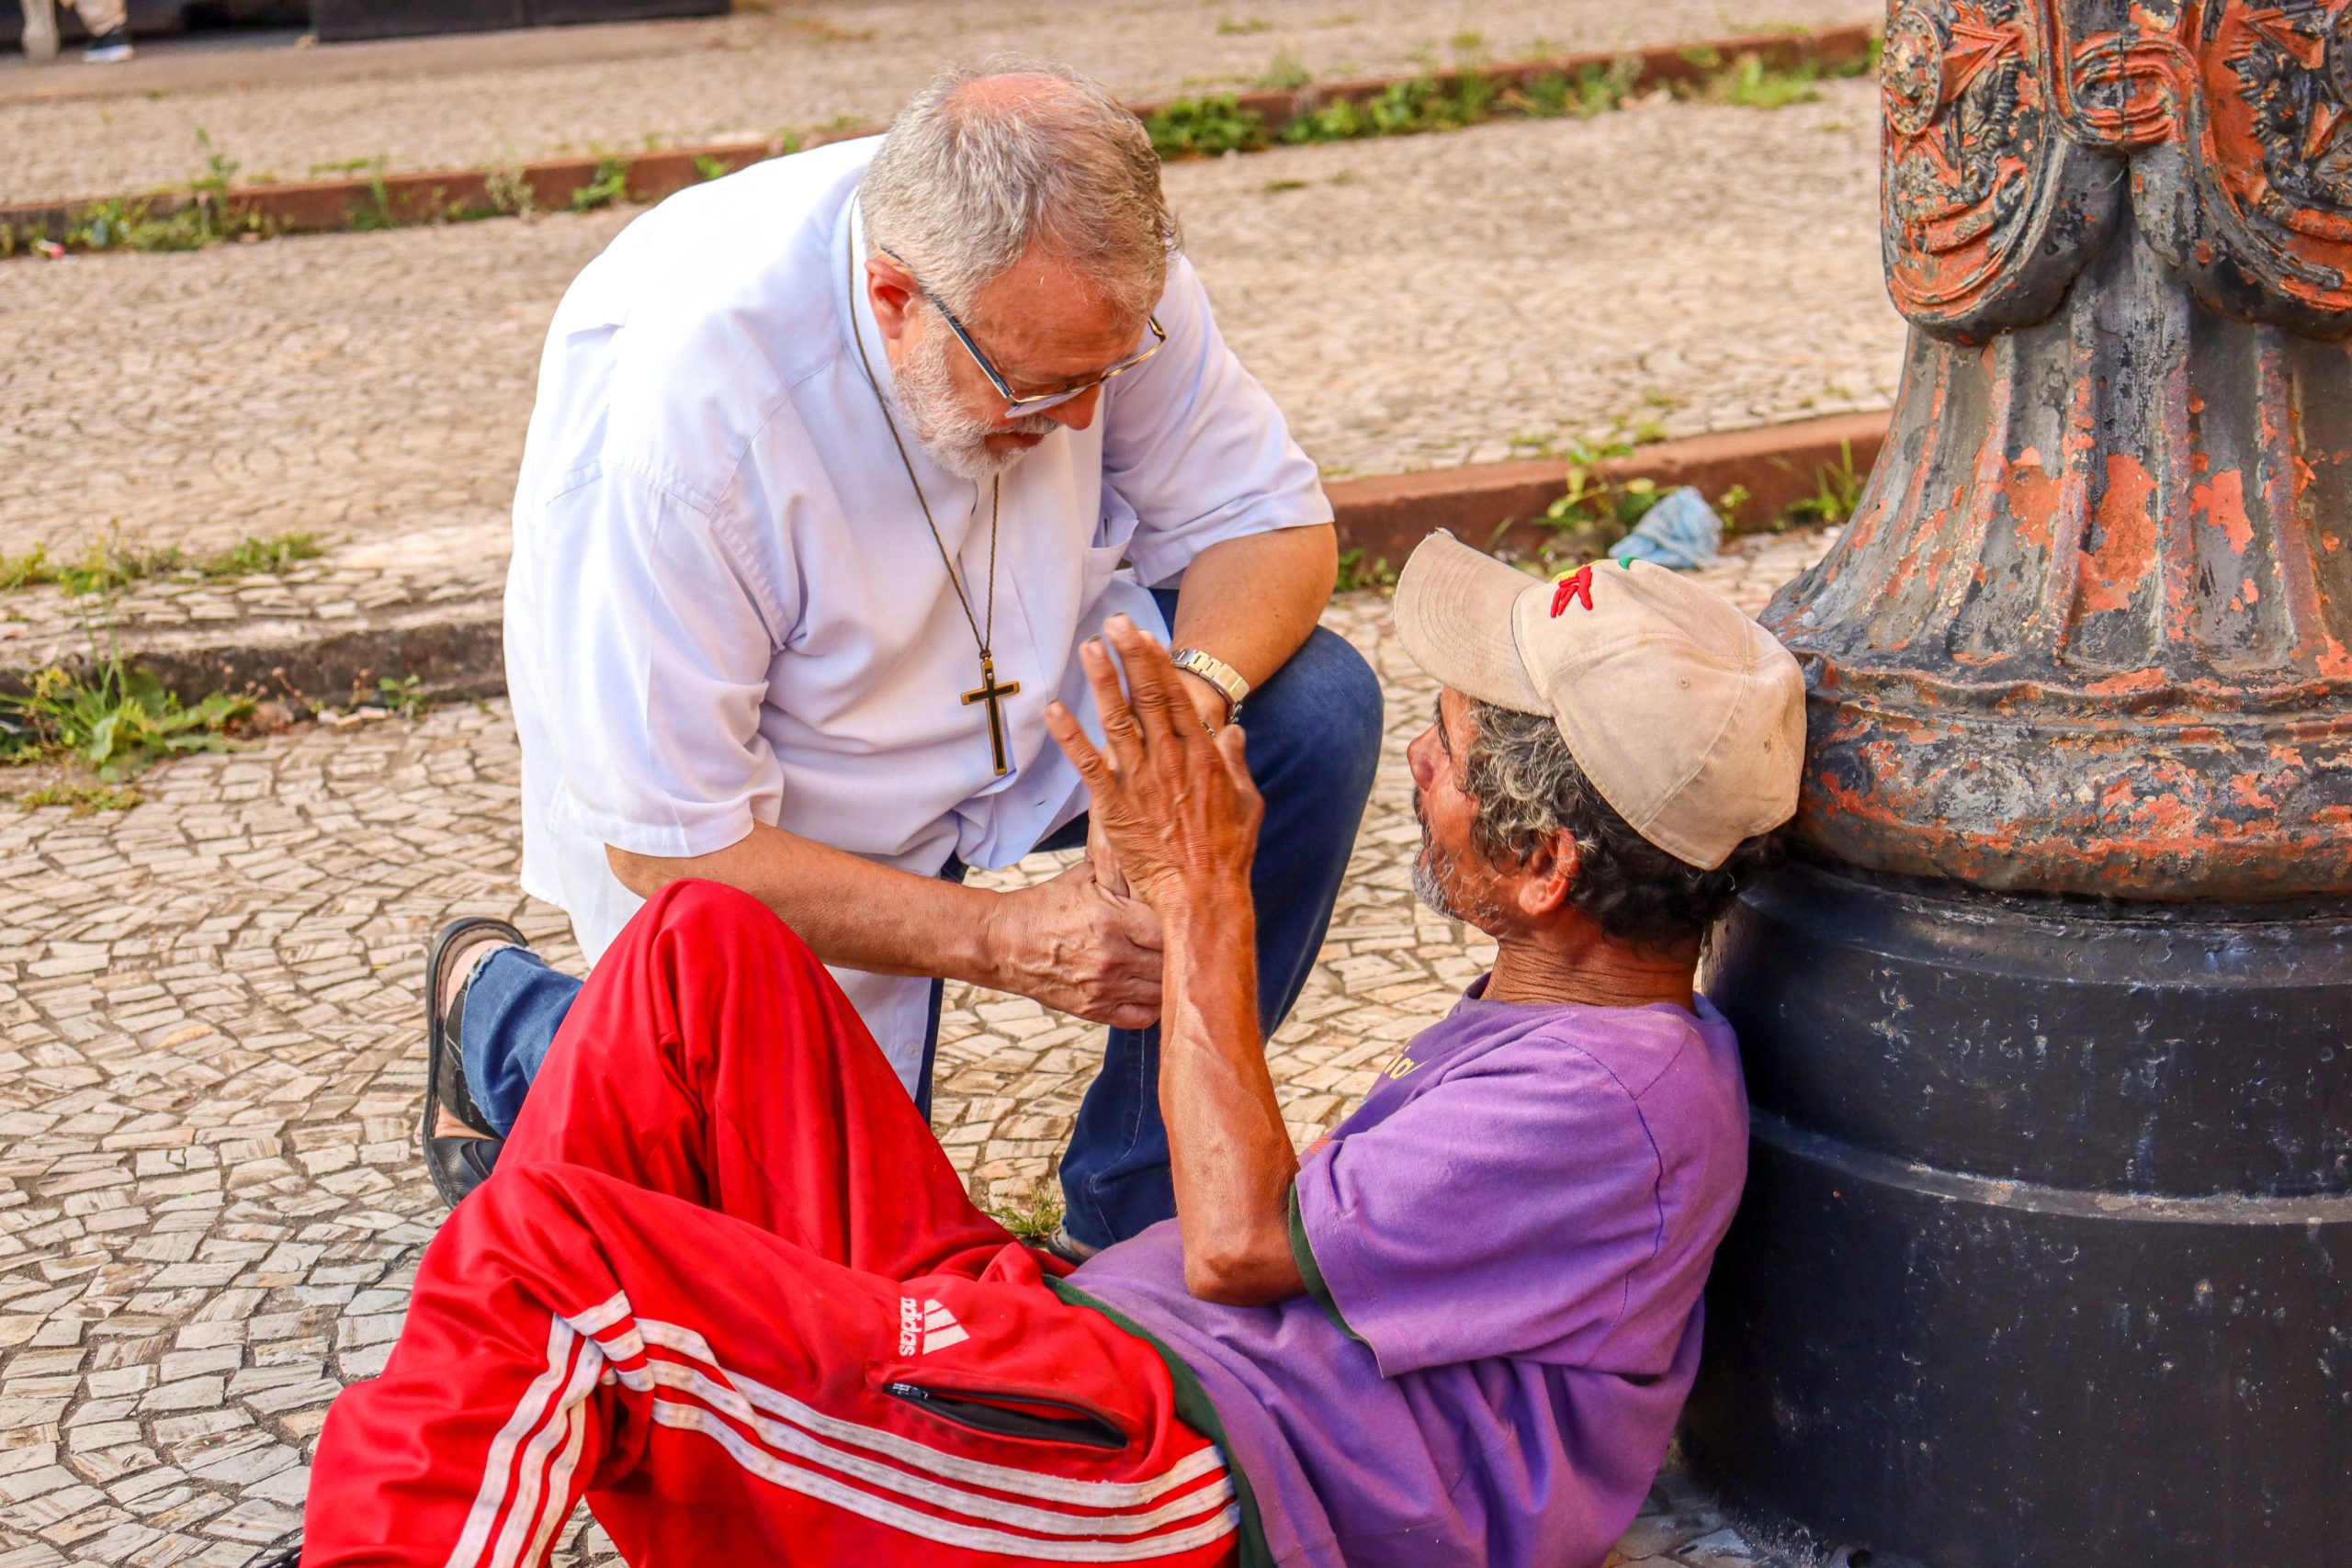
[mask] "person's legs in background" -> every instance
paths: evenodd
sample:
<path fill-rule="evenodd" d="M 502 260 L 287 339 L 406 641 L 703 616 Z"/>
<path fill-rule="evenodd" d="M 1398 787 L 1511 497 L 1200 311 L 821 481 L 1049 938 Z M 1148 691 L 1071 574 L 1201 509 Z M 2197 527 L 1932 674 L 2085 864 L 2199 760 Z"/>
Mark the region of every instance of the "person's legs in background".
<path fill-rule="evenodd" d="M 1343 638 L 1319 626 L 1283 667 L 1248 695 L 1242 716 L 1249 766 L 1266 805 L 1250 883 L 1256 915 L 1260 1021 L 1269 1037 L 1293 1006 L 1320 949 L 1376 770 L 1383 730 L 1381 689 L 1369 665 Z M 1167 1139 L 1157 1096 L 1159 1031 L 1109 1030 L 1102 1068 L 1086 1092 L 1061 1169 L 1069 1236 L 1089 1248 L 1108 1246 L 1175 1213 Z M 1166 620 L 1174 623 L 1176 593 L 1154 591 Z"/>
<path fill-rule="evenodd" d="M 134 53 L 128 27 L 127 0 L 74 0 L 74 10 L 93 40 L 85 50 L 82 57 L 85 62 L 107 63 L 129 60 Z"/>
<path fill-rule="evenodd" d="M 59 51 L 59 37 L 53 0 L 22 0 L 21 50 L 28 61 L 43 62 L 54 59 Z"/>
<path fill-rule="evenodd" d="M 554 969 L 528 949 L 503 945 L 480 961 L 466 988 L 458 1037 L 468 1089 L 495 1133 L 503 1137 L 510 1133 L 561 1024 L 582 990 L 582 981 Z"/>

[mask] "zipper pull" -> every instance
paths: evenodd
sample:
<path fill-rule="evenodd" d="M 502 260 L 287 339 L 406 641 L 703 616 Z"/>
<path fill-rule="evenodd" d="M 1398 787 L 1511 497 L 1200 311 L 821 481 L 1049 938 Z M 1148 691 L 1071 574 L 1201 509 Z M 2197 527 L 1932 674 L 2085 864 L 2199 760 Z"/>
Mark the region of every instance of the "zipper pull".
<path fill-rule="evenodd" d="M 885 1393 L 890 1395 L 925 1402 L 930 1398 L 929 1391 L 918 1385 L 906 1382 L 891 1382 L 885 1385 Z"/>

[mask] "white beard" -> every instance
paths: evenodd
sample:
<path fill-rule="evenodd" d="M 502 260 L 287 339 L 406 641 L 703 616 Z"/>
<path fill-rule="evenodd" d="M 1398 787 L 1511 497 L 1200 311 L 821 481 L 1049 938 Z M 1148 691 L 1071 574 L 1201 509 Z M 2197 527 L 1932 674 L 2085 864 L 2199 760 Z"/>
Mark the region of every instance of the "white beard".
<path fill-rule="evenodd" d="M 1024 448 L 996 452 L 986 446 L 986 438 L 994 434 L 1050 434 L 1058 423 L 1043 414 L 1025 417 L 1002 427 L 960 411 L 947 360 L 950 334 L 944 326 L 925 333 L 921 344 L 906 353 L 893 370 L 897 399 L 918 440 L 937 464 L 962 478 L 983 484 L 1003 473 L 1027 454 Z"/>

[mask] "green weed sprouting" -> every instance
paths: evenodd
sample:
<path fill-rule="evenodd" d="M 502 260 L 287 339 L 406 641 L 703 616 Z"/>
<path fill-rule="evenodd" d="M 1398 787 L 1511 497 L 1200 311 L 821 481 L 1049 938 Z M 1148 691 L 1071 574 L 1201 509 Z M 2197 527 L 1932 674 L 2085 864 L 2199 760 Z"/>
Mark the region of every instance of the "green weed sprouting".
<path fill-rule="evenodd" d="M 379 706 L 401 717 L 413 721 L 423 718 L 430 710 L 433 703 L 423 688 L 421 677 L 411 674 L 402 678 L 382 677 L 377 681 L 377 700 L 372 705 Z"/>
<path fill-rule="evenodd" d="M 1295 91 L 1309 85 L 1313 80 L 1313 73 L 1294 52 L 1286 50 L 1278 52 L 1266 69 L 1255 81 L 1254 86 L 1273 91 Z"/>
<path fill-rule="evenodd" d="M 206 558 L 198 568 L 206 577 L 216 578 L 281 574 L 300 564 L 318 558 L 323 553 L 312 532 L 294 530 L 265 538 L 248 536 L 236 545 Z"/>
<path fill-rule="evenodd" d="M 232 749 L 228 727 L 253 710 L 252 697 L 215 693 L 188 706 L 150 672 L 127 666 L 117 650 L 109 650 L 87 678 L 55 665 L 34 673 L 23 695 L 0 695 L 0 763 L 69 760 L 88 770 L 102 784 L 119 783 L 167 756 Z"/>
<path fill-rule="evenodd" d="M 1841 442 L 1839 459 L 1835 463 L 1821 465 L 1816 470 L 1815 493 L 1792 502 L 1776 521 L 1777 528 L 1818 525 L 1841 524 L 1851 518 L 1859 507 L 1868 477 L 1855 468 L 1850 442 Z"/>
<path fill-rule="evenodd" d="M 350 204 L 347 209 L 347 227 L 354 231 L 379 231 L 392 229 L 399 221 L 393 209 L 385 174 L 386 159 L 379 155 L 371 161 L 367 186 L 368 198 L 366 202 Z"/>
<path fill-rule="evenodd" d="M 1819 100 L 1819 68 L 1813 61 L 1802 61 L 1786 67 L 1769 66 L 1758 54 L 1747 53 L 1715 76 L 1712 88 L 1713 95 L 1732 105 L 1770 109 Z"/>
<path fill-rule="evenodd" d="M 528 216 L 534 209 L 533 191 L 528 180 L 520 170 L 508 162 L 487 169 L 484 179 L 485 197 L 493 213 L 510 216 Z"/>
<path fill-rule="evenodd" d="M 136 786 L 107 785 L 68 781 L 48 784 L 14 795 L 0 793 L 0 799 L 6 799 L 25 809 L 59 806 L 67 807 L 75 818 L 94 813 L 127 810 L 141 802 L 143 795 Z"/>
<path fill-rule="evenodd" d="M 608 154 L 600 160 L 589 182 L 575 188 L 571 196 L 570 204 L 573 211 L 583 213 L 600 209 L 628 197 L 628 159 Z"/>
<path fill-rule="evenodd" d="M 1366 551 L 1359 547 L 1342 552 L 1339 557 L 1334 592 L 1339 593 L 1371 589 L 1389 590 L 1396 586 L 1399 574 L 1385 556 L 1366 559 Z"/>
<path fill-rule="evenodd" d="M 1164 160 L 1222 155 L 1227 152 L 1261 150 L 1269 144 L 1262 115 L 1238 106 L 1235 94 L 1227 93 L 1204 98 L 1179 98 L 1152 112 L 1143 121 L 1156 153 Z"/>
<path fill-rule="evenodd" d="M 186 181 L 182 198 L 159 217 L 154 210 L 162 197 L 110 197 L 92 204 L 68 224 L 62 242 L 69 247 L 91 250 L 120 249 L 144 253 L 192 251 L 246 234 L 262 237 L 275 231 L 258 214 L 232 215 L 230 210 L 231 186 L 242 165 L 215 149 L 201 127 L 195 134 L 205 159 L 205 170 Z"/>
<path fill-rule="evenodd" d="M 35 586 L 56 586 L 71 596 L 114 593 L 140 581 L 187 572 L 213 579 L 281 573 L 322 554 L 314 534 L 294 531 L 263 538 L 250 536 L 226 549 L 193 561 L 176 546 L 148 549 L 125 543 L 118 530 L 109 529 L 88 540 L 78 556 L 53 558 L 46 543 L 37 542 L 29 550 L 15 555 L 0 554 L 0 592 Z"/>
<path fill-rule="evenodd" d="M 1050 1179 L 1034 1181 L 1025 1194 L 1009 1203 L 988 1205 L 986 1212 L 1019 1240 L 1041 1245 L 1061 1226 L 1065 1216 L 1065 1205 L 1061 1195 Z"/>

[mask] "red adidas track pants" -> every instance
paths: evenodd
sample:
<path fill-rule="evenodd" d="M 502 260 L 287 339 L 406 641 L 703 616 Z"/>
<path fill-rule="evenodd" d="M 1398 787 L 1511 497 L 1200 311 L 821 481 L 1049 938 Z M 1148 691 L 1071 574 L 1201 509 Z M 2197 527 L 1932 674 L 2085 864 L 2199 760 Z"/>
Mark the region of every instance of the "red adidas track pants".
<path fill-rule="evenodd" d="M 689 882 L 651 899 L 600 962 L 564 1024 L 492 1179 L 458 1206 L 422 1257 L 403 1331 L 381 1378 L 348 1388 L 333 1405 L 319 1443 L 306 1514 L 304 1564 L 538 1568 L 582 1494 L 632 1564 L 1149 1563 L 1189 1568 L 1230 1562 L 1238 1537 L 1234 1490 L 1216 1449 L 1174 1416 L 1170 1375 L 1148 1345 L 1044 1288 L 1038 1256 L 978 1212 L 855 1013 L 814 956 L 761 904 L 732 889 Z"/>

